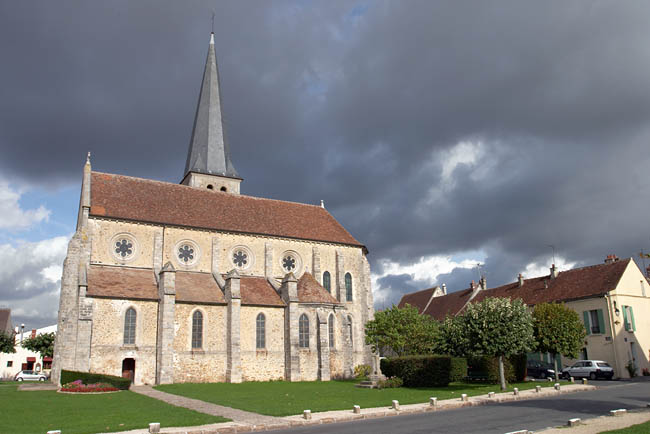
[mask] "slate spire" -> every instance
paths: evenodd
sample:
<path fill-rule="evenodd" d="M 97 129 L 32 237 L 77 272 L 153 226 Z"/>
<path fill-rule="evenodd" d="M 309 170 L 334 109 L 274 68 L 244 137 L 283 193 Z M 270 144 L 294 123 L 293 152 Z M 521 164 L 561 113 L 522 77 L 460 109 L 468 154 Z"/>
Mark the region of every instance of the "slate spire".
<path fill-rule="evenodd" d="M 186 177 L 190 172 L 234 178 L 240 178 L 231 161 L 230 151 L 223 122 L 222 108 L 219 79 L 214 42 L 214 33 L 211 33 L 210 43 L 195 117 L 185 170 Z"/>

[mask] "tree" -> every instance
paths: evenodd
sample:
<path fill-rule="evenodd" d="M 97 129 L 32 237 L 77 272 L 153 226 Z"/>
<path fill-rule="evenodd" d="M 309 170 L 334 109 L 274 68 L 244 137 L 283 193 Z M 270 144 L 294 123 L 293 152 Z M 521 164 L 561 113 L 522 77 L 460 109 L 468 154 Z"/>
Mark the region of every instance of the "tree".
<path fill-rule="evenodd" d="M 22 345 L 25 348 L 35 352 L 39 352 L 42 357 L 52 357 L 53 353 L 55 337 L 55 333 L 46 333 L 38 335 L 33 338 L 24 339 Z"/>
<path fill-rule="evenodd" d="M 471 352 L 470 345 L 464 326 L 462 316 L 451 317 L 447 316 L 440 327 L 440 340 L 439 349 L 441 354 L 448 354 L 457 357 L 465 357 Z"/>
<path fill-rule="evenodd" d="M 398 356 L 425 354 L 430 354 L 436 351 L 439 340 L 439 327 L 437 322 L 427 315 L 419 315 L 417 308 L 408 305 L 403 308 L 393 307 L 387 310 L 376 312 L 374 319 L 366 323 L 365 330 L 365 338 L 366 344 L 371 345 L 373 352 L 380 352 L 387 349 L 392 351 Z"/>
<path fill-rule="evenodd" d="M 470 353 L 478 355 L 493 356 L 498 358 L 499 376 L 501 390 L 506 390 L 506 385 L 504 370 L 504 358 L 530 351 L 534 346 L 533 323 L 531 314 L 521 300 L 512 301 L 506 298 L 487 298 L 481 302 L 469 304 L 459 319 Z"/>
<path fill-rule="evenodd" d="M 0 331 L 0 353 L 15 353 L 15 337 L 14 333 L 8 333 L 4 331 Z"/>
<path fill-rule="evenodd" d="M 574 359 L 578 357 L 579 352 L 582 347 L 586 332 L 578 313 L 561 303 L 543 303 L 535 306 L 532 314 L 533 320 L 534 335 L 537 342 L 537 350 L 544 353 L 549 352 L 555 361 L 557 353 Z M 555 379 L 559 380 L 559 374 L 557 366 L 555 366 Z"/>

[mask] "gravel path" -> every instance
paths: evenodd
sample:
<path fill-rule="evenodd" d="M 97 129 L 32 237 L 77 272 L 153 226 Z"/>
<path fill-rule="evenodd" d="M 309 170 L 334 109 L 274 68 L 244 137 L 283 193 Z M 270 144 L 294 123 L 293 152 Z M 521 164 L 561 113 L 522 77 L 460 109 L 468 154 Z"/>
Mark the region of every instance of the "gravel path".
<path fill-rule="evenodd" d="M 231 419 L 235 422 L 254 425 L 274 423 L 281 423 L 282 419 L 241 410 L 202 401 L 168 393 L 156 390 L 149 386 L 132 386 L 130 390 L 137 393 L 157 399 L 175 406 L 183 407 L 189 409 L 199 412 L 216 416 L 220 416 Z"/>

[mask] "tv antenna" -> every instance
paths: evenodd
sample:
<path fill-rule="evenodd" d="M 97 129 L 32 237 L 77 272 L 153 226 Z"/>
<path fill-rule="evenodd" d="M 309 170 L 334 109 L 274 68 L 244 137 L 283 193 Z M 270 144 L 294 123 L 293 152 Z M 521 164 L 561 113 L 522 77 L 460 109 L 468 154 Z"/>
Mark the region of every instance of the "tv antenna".
<path fill-rule="evenodd" d="M 552 260 L 553 260 L 552 264 L 554 265 L 556 264 L 555 257 L 555 246 L 551 244 L 550 244 L 546 246 L 549 247 L 552 249 Z"/>

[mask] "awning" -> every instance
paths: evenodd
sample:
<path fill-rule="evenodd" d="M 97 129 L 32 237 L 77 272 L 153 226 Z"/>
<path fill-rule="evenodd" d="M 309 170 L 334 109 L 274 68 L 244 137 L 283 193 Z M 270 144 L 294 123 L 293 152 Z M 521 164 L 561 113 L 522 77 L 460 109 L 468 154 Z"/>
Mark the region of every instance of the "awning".
<path fill-rule="evenodd" d="M 52 362 L 52 357 L 45 356 L 44 358 L 43 356 L 43 361 L 46 362 Z"/>
<path fill-rule="evenodd" d="M 36 358 L 34 357 L 27 357 L 27 362 L 36 362 Z"/>

